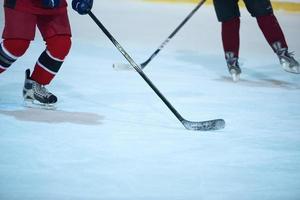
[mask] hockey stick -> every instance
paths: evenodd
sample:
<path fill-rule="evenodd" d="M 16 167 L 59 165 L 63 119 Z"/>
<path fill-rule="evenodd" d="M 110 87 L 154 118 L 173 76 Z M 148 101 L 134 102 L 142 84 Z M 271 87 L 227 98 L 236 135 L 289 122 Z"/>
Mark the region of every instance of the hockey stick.
<path fill-rule="evenodd" d="M 205 2 L 207 0 L 201 0 L 198 4 L 189 14 L 179 25 L 169 36 L 159 47 L 160 48 L 156 49 L 154 53 L 144 62 L 140 64 L 140 68 L 143 69 L 147 66 L 150 61 L 155 57 L 176 34 L 186 23 L 195 13 Z M 128 70 L 133 68 L 128 64 L 118 63 L 120 64 L 113 64 L 113 68 L 114 68 L 117 70 Z"/>
<path fill-rule="evenodd" d="M 159 97 L 172 112 L 183 125 L 186 129 L 191 130 L 198 130 L 203 131 L 216 130 L 221 129 L 225 127 L 225 121 L 222 119 L 216 119 L 207 121 L 195 122 L 189 121 L 183 118 L 156 87 L 146 75 L 138 65 L 129 55 L 104 26 L 92 12 L 90 11 L 88 14 L 103 32 L 110 40 L 119 51 L 127 60 L 131 65 L 139 74 L 146 82 Z"/>

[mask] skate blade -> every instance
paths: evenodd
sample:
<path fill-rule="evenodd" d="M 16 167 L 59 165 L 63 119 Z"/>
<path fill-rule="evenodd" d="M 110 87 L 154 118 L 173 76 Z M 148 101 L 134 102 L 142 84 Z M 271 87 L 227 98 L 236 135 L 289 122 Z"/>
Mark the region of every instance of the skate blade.
<path fill-rule="evenodd" d="M 113 68 L 117 71 L 129 71 L 133 70 L 133 68 L 130 64 L 116 63 L 117 64 L 113 64 Z"/>
<path fill-rule="evenodd" d="M 24 100 L 23 105 L 25 106 L 23 107 L 31 108 L 35 108 L 49 110 L 56 110 L 57 108 L 55 104 L 44 104 L 31 100 Z"/>
<path fill-rule="evenodd" d="M 290 67 L 289 64 L 284 62 L 284 63 L 281 64 L 283 69 L 287 72 L 291 73 L 298 74 L 300 73 L 300 67 L 298 66 Z"/>

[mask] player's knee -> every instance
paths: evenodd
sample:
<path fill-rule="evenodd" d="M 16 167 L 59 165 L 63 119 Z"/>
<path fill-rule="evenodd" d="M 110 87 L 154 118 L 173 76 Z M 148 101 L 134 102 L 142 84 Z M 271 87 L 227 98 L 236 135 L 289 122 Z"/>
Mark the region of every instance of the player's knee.
<path fill-rule="evenodd" d="M 239 20 L 240 15 L 236 14 L 236 16 L 234 13 L 233 15 L 229 15 L 225 16 L 226 15 L 218 16 L 218 21 L 223 23 L 227 23 L 226 22 L 234 20 L 238 18 Z"/>
<path fill-rule="evenodd" d="M 259 3 L 248 3 L 246 6 L 252 17 L 258 17 L 273 14 L 273 9 L 271 4 L 269 0 L 260 0 Z"/>
<path fill-rule="evenodd" d="M 47 49 L 51 55 L 52 56 L 57 59 L 59 59 L 63 61 L 68 54 L 70 50 L 71 46 L 71 37 L 68 35 L 58 35 L 60 36 L 56 36 L 46 39 Z"/>
<path fill-rule="evenodd" d="M 6 51 L 7 54 L 10 54 L 15 57 L 20 57 L 25 53 L 29 46 L 30 42 L 29 40 L 19 39 L 4 39 L 3 42 L 2 47 L 4 51 Z"/>
<path fill-rule="evenodd" d="M 227 21 L 222 22 L 222 27 L 224 27 L 228 29 L 228 30 L 232 30 L 234 28 L 232 27 L 237 27 L 239 30 L 240 22 L 240 17 L 235 17 L 229 20 L 225 20 Z"/>
<path fill-rule="evenodd" d="M 5 71 L 6 70 L 21 56 L 25 53 L 29 46 L 30 42 L 29 40 L 17 39 L 4 39 L 3 42 L 0 43 L 0 73 Z"/>

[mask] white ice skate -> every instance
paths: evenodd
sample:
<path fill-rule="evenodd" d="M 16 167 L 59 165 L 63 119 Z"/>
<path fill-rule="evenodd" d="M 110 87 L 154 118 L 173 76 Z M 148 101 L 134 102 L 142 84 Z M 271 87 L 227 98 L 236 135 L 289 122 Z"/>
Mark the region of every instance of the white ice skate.
<path fill-rule="evenodd" d="M 281 65 L 284 70 L 288 72 L 293 73 L 299 74 L 300 72 L 300 66 L 298 62 L 298 61 L 295 60 L 293 56 L 293 52 L 288 52 L 288 50 L 287 48 L 283 48 L 280 42 L 276 42 L 272 45 L 279 59 Z"/>
<path fill-rule="evenodd" d="M 30 79 L 30 71 L 28 68 L 25 72 L 25 80 L 23 89 L 24 105 L 24 106 L 29 107 L 35 107 L 47 109 L 56 109 L 55 104 L 57 101 L 57 97 L 51 93 L 42 85 Z"/>
<path fill-rule="evenodd" d="M 225 52 L 226 60 L 229 72 L 234 82 L 235 82 L 239 81 L 241 72 L 241 70 L 239 66 L 238 59 L 237 57 L 234 57 L 234 53 L 232 52 L 226 52 L 226 54 Z"/>

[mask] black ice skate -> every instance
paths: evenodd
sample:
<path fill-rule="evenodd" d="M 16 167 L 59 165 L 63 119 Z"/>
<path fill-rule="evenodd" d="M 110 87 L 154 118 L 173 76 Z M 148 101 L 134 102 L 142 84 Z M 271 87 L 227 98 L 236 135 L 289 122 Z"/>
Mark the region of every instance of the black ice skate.
<path fill-rule="evenodd" d="M 233 80 L 235 82 L 239 81 L 241 72 L 241 70 L 239 66 L 238 59 L 239 58 L 235 57 L 233 52 L 226 52 L 225 55 L 228 68 L 229 72 L 230 73 Z"/>
<path fill-rule="evenodd" d="M 30 107 L 41 107 L 47 109 L 55 109 L 55 104 L 57 101 L 57 97 L 51 93 L 42 85 L 30 79 L 30 71 L 28 68 L 25 72 L 25 79 L 23 91 L 24 102 L 25 106 Z"/>
<path fill-rule="evenodd" d="M 283 48 L 280 42 L 274 42 L 272 46 L 280 61 L 280 63 L 283 69 L 288 72 L 293 73 L 295 73 L 299 74 L 300 72 L 300 68 L 299 63 L 295 60 L 293 56 L 293 52 L 288 52 L 288 50 L 287 48 Z"/>

